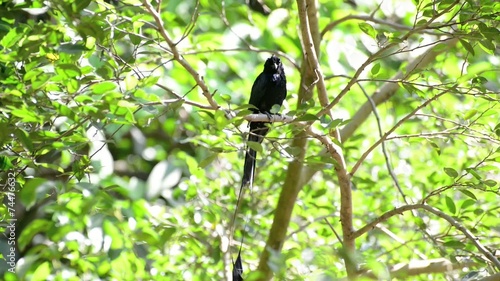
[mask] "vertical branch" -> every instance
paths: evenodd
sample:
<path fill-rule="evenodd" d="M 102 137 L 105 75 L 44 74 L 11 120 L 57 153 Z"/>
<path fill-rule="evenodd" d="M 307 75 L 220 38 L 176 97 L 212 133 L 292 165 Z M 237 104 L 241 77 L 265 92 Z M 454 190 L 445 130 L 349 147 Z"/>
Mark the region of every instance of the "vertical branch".
<path fill-rule="evenodd" d="M 317 15 L 317 9 L 315 5 L 315 1 L 307 0 L 307 4 L 305 1 L 298 1 L 298 7 L 302 39 L 305 51 L 304 55 L 309 65 L 309 67 L 314 73 L 316 77 L 315 83 L 318 88 L 318 97 L 322 106 L 327 106 L 329 103 L 323 74 L 320 66 L 318 57 L 319 49 L 319 42 L 320 38 L 319 33 Z M 331 116 L 331 112 L 329 111 L 329 115 Z"/>
<path fill-rule="evenodd" d="M 314 1 L 309 0 L 305 1 L 297 1 L 301 29 L 302 39 L 304 43 L 305 53 L 306 58 L 311 68 L 315 74 L 318 88 L 318 98 L 321 104 L 325 109 L 327 114 L 333 119 L 331 111 L 328 107 L 329 102 L 323 74 L 320 67 L 318 58 L 319 40 L 320 36 L 317 21 L 317 10 Z M 351 234 L 353 233 L 352 214 L 352 194 L 350 184 L 350 178 L 347 171 L 345 161 L 340 147 L 331 147 L 327 146 L 328 150 L 336 161 L 334 169 L 337 176 L 338 182 L 340 189 L 341 206 L 340 211 L 340 217 L 344 241 L 343 245 L 346 254 L 345 259 L 346 270 L 349 277 L 353 276 L 356 271 L 356 265 L 352 262 L 354 259 L 355 244 Z M 339 135 L 338 130 L 335 130 L 334 136 L 338 139 Z M 313 35 L 318 38 L 316 42 L 313 39 Z M 311 26 L 314 25 L 314 30 Z"/>
<path fill-rule="evenodd" d="M 307 143 L 306 132 L 302 132 L 295 137 L 292 146 L 300 148 L 301 153 L 290 163 L 284 185 L 277 206 L 274 219 L 266 245 L 261 257 L 258 269 L 263 275 L 259 280 L 269 280 L 272 276 L 272 272 L 268 265 L 269 258 L 271 252 L 280 252 L 283 246 L 295 202 L 302 187 L 301 178 Z M 317 16 L 317 9 L 313 0 L 297 0 L 301 34 L 304 51 L 304 58 L 301 70 L 302 77 L 299 95 L 299 104 L 313 97 L 311 91 L 314 85 L 318 85 L 318 98 L 321 104 L 326 107 L 329 103 L 323 74 L 320 67 L 318 58 L 320 39 Z M 350 238 L 353 232 L 352 221 L 352 204 L 350 182 L 343 156 L 339 147 L 331 148 L 331 152 L 337 162 L 335 169 L 341 191 L 341 217 L 345 248 L 347 253 L 346 264 L 348 274 L 352 276 L 355 272 L 356 266 L 351 262 L 354 251 L 354 238 Z M 330 109 L 327 113 L 331 116 Z"/>
<path fill-rule="evenodd" d="M 283 246 L 293 210 L 298 194 L 302 188 L 301 179 L 303 168 L 303 163 L 307 146 L 307 136 L 304 131 L 294 137 L 291 146 L 297 148 L 301 151 L 288 166 L 286 178 L 282 188 L 276 209 L 272 226 L 264 249 L 261 255 L 258 267 L 261 277 L 257 280 L 271 280 L 273 273 L 268 264 L 271 252 L 276 253 L 281 252 Z M 316 73 L 313 71 L 304 55 L 304 59 L 301 66 L 301 83 L 299 89 L 299 101 L 297 106 L 306 101 L 312 98 L 311 91 L 316 79 Z M 301 29 L 304 29 L 304 24 L 307 20 L 306 8 L 299 9 L 301 20 Z M 319 52 L 319 36 L 317 36 L 317 42 L 313 42 L 309 37 L 311 43 L 310 47 L 315 48 L 314 53 Z M 305 0 L 298 0 L 300 3 L 299 7 L 306 7 Z"/>
<path fill-rule="evenodd" d="M 337 177 L 340 190 L 341 199 L 340 218 L 342 227 L 343 239 L 343 245 L 345 253 L 344 259 L 347 273 L 349 278 L 353 278 L 355 276 L 357 267 L 354 261 L 355 245 L 355 241 L 354 230 L 352 220 L 353 207 L 352 206 L 352 194 L 350 186 L 350 177 L 347 171 L 341 148 L 332 142 L 329 138 L 318 133 L 312 128 L 308 126 L 305 131 L 311 136 L 319 140 L 325 147 L 328 152 L 336 162 L 334 167 Z"/>

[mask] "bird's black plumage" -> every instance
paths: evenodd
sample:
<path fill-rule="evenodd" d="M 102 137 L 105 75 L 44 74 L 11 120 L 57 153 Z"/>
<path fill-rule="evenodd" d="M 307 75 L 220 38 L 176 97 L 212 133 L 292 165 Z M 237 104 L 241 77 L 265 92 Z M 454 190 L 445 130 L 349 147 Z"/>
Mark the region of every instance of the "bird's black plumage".
<path fill-rule="evenodd" d="M 256 107 L 251 110 L 255 113 L 262 113 L 270 115 L 272 107 L 275 105 L 281 106 L 287 94 L 286 89 L 286 79 L 282 63 L 279 58 L 274 55 L 265 62 L 263 71 L 256 79 L 252 87 L 249 103 Z M 246 152 L 241 189 L 248 185 L 252 185 L 254 177 L 256 158 L 256 151 L 248 147 Z M 269 130 L 268 122 L 250 122 L 249 126 L 250 128 L 248 139 L 250 141 L 261 143 Z M 241 246 L 237 258 L 233 265 L 233 281 L 243 281 L 242 273 L 243 273 L 241 254 Z"/>
<path fill-rule="evenodd" d="M 281 60 L 276 56 L 274 55 L 265 61 L 263 72 L 256 79 L 252 87 L 249 104 L 255 106 L 254 113 L 260 113 L 271 114 L 271 108 L 275 105 L 281 106 L 287 94 L 286 89 L 286 78 Z M 252 149 L 248 148 L 246 153 L 242 181 L 242 186 L 253 183 L 256 159 L 256 151 Z M 248 138 L 248 141 L 251 141 L 261 143 L 263 139 L 269 130 L 268 125 L 267 127 L 268 122 L 249 122 L 250 130 Z"/>
<path fill-rule="evenodd" d="M 243 270 L 241 258 L 241 247 L 240 249 L 236 260 L 233 264 L 233 269 L 232 273 L 233 277 L 233 281 L 242 281 L 244 280 L 242 276 Z"/>

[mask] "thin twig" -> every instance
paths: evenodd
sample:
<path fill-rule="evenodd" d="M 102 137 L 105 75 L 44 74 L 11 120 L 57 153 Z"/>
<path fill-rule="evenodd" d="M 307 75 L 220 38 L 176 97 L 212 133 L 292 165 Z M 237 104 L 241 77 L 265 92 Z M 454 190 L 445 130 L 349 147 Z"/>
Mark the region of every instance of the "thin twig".
<path fill-rule="evenodd" d="M 408 205 L 409 204 L 407 200 L 407 198 L 403 191 L 395 174 L 391 166 L 390 161 L 385 145 L 385 141 L 384 140 L 381 144 L 382 152 L 384 156 L 386 165 L 388 172 L 392 179 L 399 192 L 403 198 L 404 202 Z M 382 138 L 383 136 L 381 123 L 376 106 L 374 102 L 371 97 L 367 94 L 364 88 L 358 83 L 358 85 L 369 102 L 372 107 L 372 110 L 376 119 L 377 126 L 379 134 L 379 137 Z"/>
<path fill-rule="evenodd" d="M 423 209 L 434 214 L 439 217 L 444 219 L 467 237 L 483 255 L 487 258 L 500 270 L 500 262 L 487 248 L 482 245 L 477 237 L 470 231 L 453 218 L 440 210 L 425 204 L 414 204 L 400 207 L 387 212 L 382 215 L 373 221 L 356 231 L 352 234 L 353 238 L 356 238 L 376 227 L 376 225 L 387 220 L 395 215 L 399 215 L 406 211 L 417 209 Z"/>
<path fill-rule="evenodd" d="M 143 4 L 149 12 L 154 19 L 156 23 L 156 27 L 162 37 L 168 44 L 174 58 L 182 67 L 188 71 L 201 89 L 203 94 L 209 103 L 214 109 L 218 109 L 220 107 L 213 98 L 207 86 L 203 80 L 202 76 L 198 73 L 193 68 L 182 56 L 178 51 L 176 46 L 170 37 L 167 31 L 164 26 L 163 20 L 161 19 L 161 15 L 155 10 L 147 0 L 143 0 Z"/>
<path fill-rule="evenodd" d="M 328 225 L 334 234 L 337 238 L 340 243 L 343 244 L 343 243 L 342 239 L 333 226 L 328 220 L 327 218 L 324 218 L 324 220 Z"/>
<path fill-rule="evenodd" d="M 353 77 L 341 91 L 333 101 L 316 114 L 319 118 L 320 117 L 328 113 L 331 108 L 340 102 L 341 99 L 348 93 L 350 89 L 356 82 L 356 81 L 366 67 L 376 60 L 388 50 L 395 46 L 399 43 L 389 43 L 369 57 L 365 61 L 357 70 Z M 454 6 L 453 3 L 448 8 L 444 9 L 439 13 L 437 13 L 424 24 L 413 28 L 404 35 L 400 37 L 401 41 L 404 41 L 414 34 L 418 34 L 419 32 L 428 28 L 435 20 L 451 10 Z M 454 2 L 455 5 L 459 0 Z"/>
<path fill-rule="evenodd" d="M 419 106 L 406 116 L 400 120 L 397 124 L 386 133 L 376 142 L 361 156 L 353 167 L 350 173 L 351 176 L 353 176 L 362 163 L 366 158 L 381 142 L 385 141 L 387 137 L 406 121 L 413 116 L 421 109 L 427 106 L 428 104 L 437 99 L 449 91 L 449 88 L 448 90 L 440 93 L 436 95 Z"/>

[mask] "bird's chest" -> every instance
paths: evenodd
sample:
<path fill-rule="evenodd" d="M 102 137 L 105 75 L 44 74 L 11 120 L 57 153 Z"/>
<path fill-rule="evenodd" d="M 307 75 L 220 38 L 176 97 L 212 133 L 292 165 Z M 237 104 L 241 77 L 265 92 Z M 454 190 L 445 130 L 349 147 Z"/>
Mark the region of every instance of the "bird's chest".
<path fill-rule="evenodd" d="M 268 87 L 266 87 L 265 92 L 261 100 L 260 101 L 261 105 L 260 108 L 266 110 L 264 111 L 268 111 L 276 104 L 281 105 L 285 96 L 284 96 L 286 92 L 286 86 L 282 80 L 278 79 L 274 80 L 274 79 L 270 81 L 269 80 Z"/>

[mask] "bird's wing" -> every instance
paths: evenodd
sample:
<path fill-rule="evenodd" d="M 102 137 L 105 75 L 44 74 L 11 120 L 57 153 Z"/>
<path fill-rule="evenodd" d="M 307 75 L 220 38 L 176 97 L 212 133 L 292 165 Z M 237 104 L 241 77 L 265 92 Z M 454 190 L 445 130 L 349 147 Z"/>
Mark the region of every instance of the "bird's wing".
<path fill-rule="evenodd" d="M 250 104 L 255 106 L 255 107 L 259 108 L 262 101 L 266 93 L 266 85 L 267 85 L 266 81 L 266 77 L 264 73 L 261 73 L 257 78 L 254 83 L 252 87 L 249 103 Z"/>

